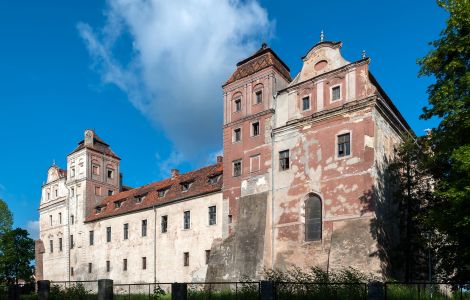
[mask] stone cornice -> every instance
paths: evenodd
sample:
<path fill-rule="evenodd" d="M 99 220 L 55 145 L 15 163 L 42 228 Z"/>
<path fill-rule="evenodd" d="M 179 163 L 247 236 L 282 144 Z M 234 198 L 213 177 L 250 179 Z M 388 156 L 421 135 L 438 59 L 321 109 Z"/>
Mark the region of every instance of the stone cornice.
<path fill-rule="evenodd" d="M 231 127 L 231 126 L 239 124 L 245 122 L 245 121 L 255 119 L 268 114 L 274 114 L 276 110 L 272 109 L 268 109 L 261 112 L 241 118 L 238 120 L 223 125 L 223 128 Z"/>

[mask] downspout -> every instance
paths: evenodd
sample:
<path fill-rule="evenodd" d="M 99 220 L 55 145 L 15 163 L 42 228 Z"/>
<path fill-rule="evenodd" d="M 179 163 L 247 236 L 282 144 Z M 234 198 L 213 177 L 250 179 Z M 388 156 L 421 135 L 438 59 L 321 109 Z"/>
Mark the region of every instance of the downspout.
<path fill-rule="evenodd" d="M 273 98 L 273 105 L 274 113 L 273 118 L 271 122 L 272 123 L 271 132 L 271 169 L 272 167 L 271 176 L 271 227 L 272 232 L 271 257 L 271 269 L 274 269 L 274 265 L 275 251 L 274 252 L 275 244 L 275 226 L 274 215 L 275 217 L 274 208 L 275 191 L 274 184 L 274 175 L 275 171 L 274 164 L 274 131 L 276 112 L 276 104 L 277 94 L 275 94 L 276 81 L 276 77 L 273 76 L 274 85 L 272 90 Z"/>
<path fill-rule="evenodd" d="M 67 264 L 67 275 L 69 283 L 71 279 L 70 276 L 70 262 L 71 258 L 70 253 L 70 207 L 69 209 L 70 202 L 70 188 L 69 188 L 66 183 L 67 193 L 67 200 L 66 204 L 67 216 L 67 235 L 65 240 L 66 240 L 69 242 L 65 245 L 63 245 L 67 250 L 68 259 Z M 66 182 L 67 184 L 67 179 Z"/>
<path fill-rule="evenodd" d="M 154 262 L 153 266 L 154 270 L 154 283 L 157 282 L 156 277 L 156 236 L 157 228 L 156 230 L 157 218 L 157 211 L 155 206 L 153 206 L 154 214 L 154 244 L 153 248 L 154 256 Z"/>

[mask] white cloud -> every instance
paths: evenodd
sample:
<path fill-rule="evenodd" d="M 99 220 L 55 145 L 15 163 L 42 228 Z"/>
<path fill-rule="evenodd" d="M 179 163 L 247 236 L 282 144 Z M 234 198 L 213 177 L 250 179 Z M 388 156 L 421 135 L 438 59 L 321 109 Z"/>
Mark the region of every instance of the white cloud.
<path fill-rule="evenodd" d="M 173 151 L 170 154 L 167 159 L 162 159 L 160 155 L 158 153 L 154 156 L 156 156 L 158 173 L 161 178 L 167 178 L 171 176 L 171 170 L 175 168 L 184 161 L 183 155 L 181 153 Z"/>
<path fill-rule="evenodd" d="M 248 56 L 258 47 L 262 35 L 267 36 L 272 26 L 266 12 L 257 1 L 223 0 L 108 0 L 105 12 L 106 22 L 102 28 L 94 29 L 89 24 L 79 23 L 78 29 L 93 59 L 94 67 L 100 72 L 103 82 L 114 84 L 126 92 L 131 103 L 158 127 L 162 128 L 172 143 L 179 160 L 192 160 L 203 164 L 208 152 L 213 152 L 221 148 L 222 136 L 222 101 L 223 97 L 221 86 L 234 69 L 237 61 Z"/>
<path fill-rule="evenodd" d="M 37 220 L 31 220 L 27 222 L 27 228 L 26 228 L 29 233 L 31 238 L 35 240 L 37 240 L 39 237 L 39 221 Z"/>

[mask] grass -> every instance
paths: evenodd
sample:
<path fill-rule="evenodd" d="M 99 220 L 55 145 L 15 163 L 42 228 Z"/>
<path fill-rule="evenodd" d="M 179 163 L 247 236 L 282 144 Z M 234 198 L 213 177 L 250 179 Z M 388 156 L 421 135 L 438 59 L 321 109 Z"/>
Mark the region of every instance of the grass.
<path fill-rule="evenodd" d="M 452 292 L 446 294 L 438 289 L 436 285 L 431 286 L 429 285 L 425 287 L 423 284 L 418 290 L 418 286 L 413 286 L 397 284 L 387 284 L 387 300 L 422 300 L 426 299 L 439 300 L 451 300 L 456 299 L 470 300 L 470 291 L 464 291 L 460 295 L 460 291 Z"/>

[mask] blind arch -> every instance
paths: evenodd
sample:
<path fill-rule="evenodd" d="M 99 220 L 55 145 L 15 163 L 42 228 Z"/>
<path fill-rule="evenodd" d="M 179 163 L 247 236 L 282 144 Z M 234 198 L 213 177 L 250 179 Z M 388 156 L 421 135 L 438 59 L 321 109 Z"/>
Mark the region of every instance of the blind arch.
<path fill-rule="evenodd" d="M 322 203 L 321 199 L 318 195 L 314 194 L 309 194 L 307 199 L 305 201 L 305 241 L 314 241 L 321 240 L 322 234 Z"/>

